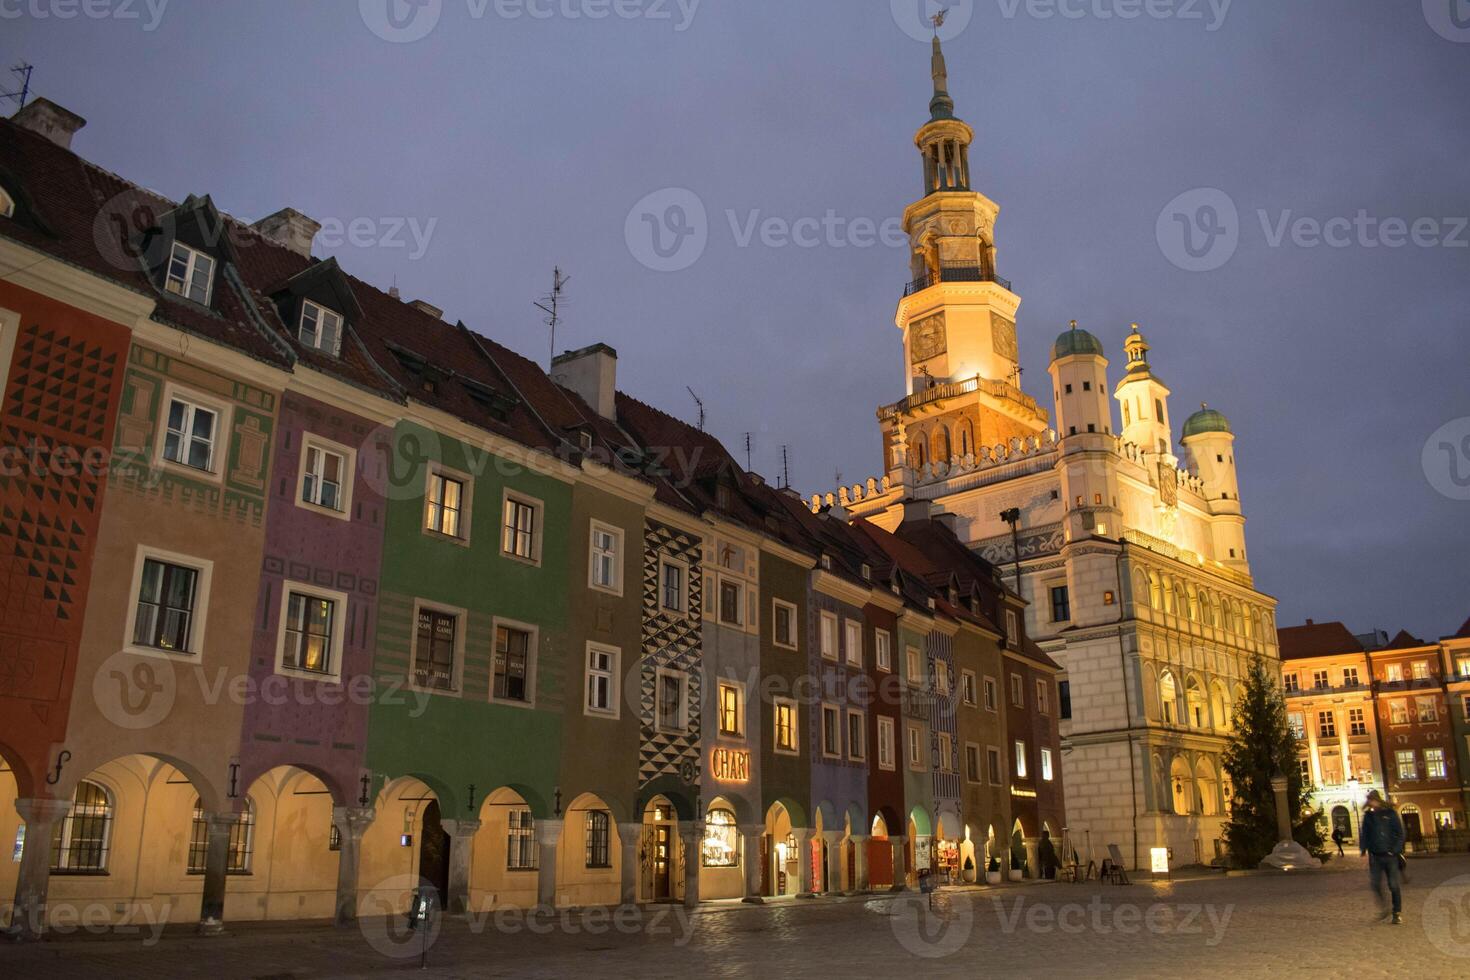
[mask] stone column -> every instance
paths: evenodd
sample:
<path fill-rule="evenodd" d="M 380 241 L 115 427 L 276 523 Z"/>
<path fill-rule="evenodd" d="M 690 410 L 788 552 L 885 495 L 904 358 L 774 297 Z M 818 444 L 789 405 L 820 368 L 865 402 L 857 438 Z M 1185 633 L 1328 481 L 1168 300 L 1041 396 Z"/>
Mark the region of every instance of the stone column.
<path fill-rule="evenodd" d="M 339 861 L 334 921 L 337 926 L 351 925 L 357 921 L 359 876 L 362 837 L 376 815 L 375 810 L 368 808 L 338 806 L 333 808 L 333 824 L 339 835 Z"/>
<path fill-rule="evenodd" d="M 813 880 L 813 860 L 812 845 L 814 837 L 814 830 L 793 828 L 791 832 L 796 839 L 798 847 L 798 898 L 811 898 L 815 896 Z"/>
<path fill-rule="evenodd" d="M 450 839 L 449 864 L 446 894 L 440 897 L 443 914 L 462 914 L 469 911 L 471 870 L 473 863 L 474 839 L 482 821 L 475 819 L 457 819 L 453 820 L 441 820 L 441 827 Z"/>
<path fill-rule="evenodd" d="M 208 936 L 217 935 L 223 931 L 223 915 L 226 889 L 230 831 L 239 819 L 234 812 L 214 813 L 203 814 L 207 829 L 206 842 L 206 858 L 198 933 Z"/>
<path fill-rule="evenodd" d="M 1294 840 L 1288 804 L 1288 779 L 1285 775 L 1271 778 L 1271 783 L 1274 795 L 1278 829 L 1278 836 L 1280 841 L 1285 842 Z"/>
<path fill-rule="evenodd" d="M 854 880 L 855 888 L 858 893 L 867 893 L 871 891 L 871 884 L 869 874 L 868 855 L 869 835 L 852 835 L 854 870 Z"/>
<path fill-rule="evenodd" d="M 641 823 L 619 823 L 617 827 L 620 841 L 621 865 L 620 882 L 620 902 L 624 905 L 636 905 L 638 900 L 638 882 L 640 869 L 639 850 L 643 826 Z"/>
<path fill-rule="evenodd" d="M 763 904 L 761 889 L 761 849 L 764 832 L 764 825 L 747 825 L 740 828 L 744 843 L 745 881 L 745 894 L 743 901 L 750 904 Z"/>
<path fill-rule="evenodd" d="M 1031 878 L 1041 878 L 1041 872 L 1039 864 L 1039 838 L 1028 838 L 1023 840 L 1026 854 L 1026 867 Z"/>
<path fill-rule="evenodd" d="M 841 841 L 844 835 L 840 832 L 829 831 L 823 833 L 822 837 L 825 844 L 825 864 L 827 880 L 826 894 L 842 894 L 845 890 L 842 874 L 841 847 Z"/>
<path fill-rule="evenodd" d="M 70 809 L 71 801 L 40 798 L 17 798 L 15 808 L 25 824 L 26 834 L 15 892 L 10 931 L 21 941 L 40 940 L 45 930 L 51 839 L 56 822 L 62 819 Z"/>
<path fill-rule="evenodd" d="M 684 905 L 689 908 L 697 906 L 700 900 L 700 848 L 704 833 L 704 825 L 702 821 L 693 821 L 680 825 L 680 835 L 683 848 L 684 872 Z"/>
<path fill-rule="evenodd" d="M 906 890 L 906 836 L 892 836 L 889 838 L 892 851 L 893 882 L 890 890 L 897 892 Z"/>
<path fill-rule="evenodd" d="M 555 908 L 557 873 L 557 851 L 564 824 L 562 819 L 536 819 L 535 826 L 539 848 L 538 881 L 538 905 Z"/>

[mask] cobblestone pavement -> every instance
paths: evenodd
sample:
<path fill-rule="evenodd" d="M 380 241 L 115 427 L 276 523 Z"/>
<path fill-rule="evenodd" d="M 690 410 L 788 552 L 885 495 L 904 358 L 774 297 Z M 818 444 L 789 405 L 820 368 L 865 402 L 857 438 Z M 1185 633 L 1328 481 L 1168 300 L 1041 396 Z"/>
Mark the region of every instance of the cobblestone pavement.
<path fill-rule="evenodd" d="M 523 913 L 443 922 L 432 939 L 427 973 L 419 972 L 419 936 L 402 941 L 397 923 L 375 918 L 345 931 L 317 925 L 242 925 L 213 940 L 167 931 L 159 938 L 77 935 L 28 946 L 0 945 L 0 977 L 192 977 L 249 978 L 392 976 L 475 977 L 660 977 L 773 975 L 796 970 L 839 976 L 974 976 L 980 973 L 1023 976 L 1272 977 L 1470 976 L 1470 856 L 1413 860 L 1402 926 L 1380 922 L 1356 857 L 1317 872 L 1201 878 L 1126 886 L 1039 884 L 946 890 L 935 898 L 933 913 L 917 894 L 776 902 L 764 906 L 708 905 L 691 914 L 676 908 L 601 910 L 529 918 Z"/>

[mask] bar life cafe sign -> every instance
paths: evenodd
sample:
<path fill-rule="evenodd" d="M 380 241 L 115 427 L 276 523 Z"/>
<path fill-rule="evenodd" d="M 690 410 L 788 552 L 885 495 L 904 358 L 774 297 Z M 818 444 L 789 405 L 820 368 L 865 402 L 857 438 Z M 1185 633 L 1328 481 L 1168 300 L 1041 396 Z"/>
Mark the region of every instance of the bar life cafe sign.
<path fill-rule="evenodd" d="M 716 780 L 724 782 L 747 782 L 750 777 L 750 756 L 748 751 L 715 747 L 711 753 L 711 773 Z"/>

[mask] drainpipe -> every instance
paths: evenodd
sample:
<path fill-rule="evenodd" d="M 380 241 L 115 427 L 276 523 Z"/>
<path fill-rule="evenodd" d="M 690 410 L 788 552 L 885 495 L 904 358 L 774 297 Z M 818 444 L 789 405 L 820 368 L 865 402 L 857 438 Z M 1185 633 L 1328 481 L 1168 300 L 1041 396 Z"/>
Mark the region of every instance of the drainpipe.
<path fill-rule="evenodd" d="M 1017 595 L 1022 596 L 1018 525 L 1021 515 L 1020 508 L 1010 508 L 999 515 L 1000 519 L 1009 524 L 1012 536 L 1015 583 Z"/>

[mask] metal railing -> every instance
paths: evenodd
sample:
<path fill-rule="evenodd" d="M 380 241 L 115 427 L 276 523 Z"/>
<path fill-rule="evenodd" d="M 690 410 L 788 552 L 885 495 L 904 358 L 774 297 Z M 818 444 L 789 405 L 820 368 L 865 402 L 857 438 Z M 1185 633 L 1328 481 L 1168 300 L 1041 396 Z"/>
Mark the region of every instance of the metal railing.
<path fill-rule="evenodd" d="M 907 285 L 902 295 L 906 298 L 941 282 L 994 282 L 1009 291 L 1013 290 L 1011 281 L 976 266 L 943 266 L 939 271 L 914 280 Z"/>

